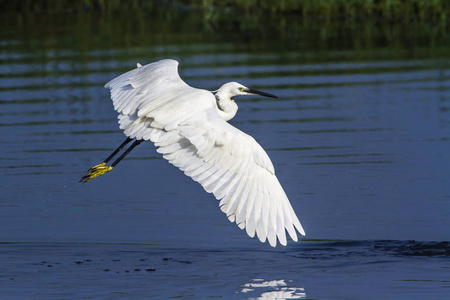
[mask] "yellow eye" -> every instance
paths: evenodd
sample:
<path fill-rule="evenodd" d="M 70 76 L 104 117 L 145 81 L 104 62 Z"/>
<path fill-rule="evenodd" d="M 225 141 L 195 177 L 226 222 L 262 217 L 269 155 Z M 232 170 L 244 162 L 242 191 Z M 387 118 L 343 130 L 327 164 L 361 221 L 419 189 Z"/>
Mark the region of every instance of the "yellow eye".
<path fill-rule="evenodd" d="M 239 91 L 243 92 L 241 91 L 243 91 L 243 87 L 239 87 L 239 89 L 238 87 Z"/>

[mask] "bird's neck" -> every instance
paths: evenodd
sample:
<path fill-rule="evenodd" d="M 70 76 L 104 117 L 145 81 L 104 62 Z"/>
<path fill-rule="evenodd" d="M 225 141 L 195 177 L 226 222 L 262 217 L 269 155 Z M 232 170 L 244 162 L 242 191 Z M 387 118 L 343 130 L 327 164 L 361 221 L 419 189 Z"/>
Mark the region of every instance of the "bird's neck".
<path fill-rule="evenodd" d="M 238 109 L 238 107 L 236 103 L 228 96 L 226 96 L 218 92 L 215 95 L 217 107 L 217 113 L 226 121 L 230 120 L 235 116 Z"/>

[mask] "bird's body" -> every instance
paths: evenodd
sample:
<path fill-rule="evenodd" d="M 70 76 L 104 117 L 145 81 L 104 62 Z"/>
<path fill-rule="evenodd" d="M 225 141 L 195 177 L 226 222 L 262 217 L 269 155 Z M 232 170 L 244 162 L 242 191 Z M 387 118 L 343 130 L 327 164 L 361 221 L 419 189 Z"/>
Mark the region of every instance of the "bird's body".
<path fill-rule="evenodd" d="M 257 94 L 270 97 L 276 97 L 270 94 L 252 90 L 236 82 L 226 83 L 214 93 L 208 91 L 191 87 L 180 78 L 177 71 L 178 61 L 167 59 L 136 68 L 108 82 L 105 87 L 110 89 L 114 107 L 119 114 L 120 127 L 128 138 L 103 164 L 93 167 L 82 180 L 87 181 L 112 169 L 128 152 L 123 155 L 109 167 L 105 165 L 125 144 L 134 139 L 136 140 L 130 149 L 144 140 L 152 141 L 164 158 L 202 185 L 207 192 L 212 193 L 220 202 L 220 209 L 226 213 L 230 221 L 235 222 L 241 229 L 245 228 L 249 236 L 253 237 L 256 233 L 261 242 L 268 240 L 271 246 L 275 246 L 278 240 L 282 245 L 286 245 L 286 229 L 293 240 L 298 240 L 296 231 L 305 234 L 301 225 L 283 189 L 278 181 L 271 161 L 261 146 L 251 137 L 228 123 L 235 115 L 238 109 L 237 104 L 230 98 L 234 96 Z"/>

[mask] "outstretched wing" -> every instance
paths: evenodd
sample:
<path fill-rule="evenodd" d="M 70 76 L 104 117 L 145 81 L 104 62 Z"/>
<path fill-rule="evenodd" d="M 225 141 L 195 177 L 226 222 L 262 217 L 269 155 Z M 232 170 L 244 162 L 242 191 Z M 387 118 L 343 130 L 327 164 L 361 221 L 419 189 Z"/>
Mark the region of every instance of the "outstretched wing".
<path fill-rule="evenodd" d="M 235 223 L 251 237 L 257 235 L 261 242 L 268 240 L 271 246 L 276 246 L 278 240 L 282 245 L 286 245 L 286 230 L 294 241 L 298 240 L 296 230 L 304 235 L 304 231 L 284 191 L 275 175 L 273 166 L 265 151 L 253 138 L 224 121 L 216 112 L 214 96 L 209 92 L 191 87 L 182 81 L 177 72 L 177 62 L 173 60 L 162 60 L 133 70 L 118 77 L 107 83 L 106 87 L 110 89 L 114 107 L 119 114 L 119 123 L 125 134 L 132 138 L 150 140 L 158 147 L 157 151 L 166 159 L 204 187 L 207 192 L 212 193 L 220 202 L 220 209 L 226 213 L 230 221 Z"/>
<path fill-rule="evenodd" d="M 137 68 L 121 75 L 117 77 L 105 84 L 105 88 L 109 88 L 111 92 L 111 97 L 113 101 L 114 108 L 119 114 L 126 115 L 135 115 L 138 110 L 142 113 L 144 105 L 150 103 L 153 105 L 164 104 L 169 100 L 167 98 L 174 94 L 171 90 L 191 89 L 180 77 L 177 70 L 178 62 L 170 59 L 166 59 L 143 66 L 139 64 Z"/>

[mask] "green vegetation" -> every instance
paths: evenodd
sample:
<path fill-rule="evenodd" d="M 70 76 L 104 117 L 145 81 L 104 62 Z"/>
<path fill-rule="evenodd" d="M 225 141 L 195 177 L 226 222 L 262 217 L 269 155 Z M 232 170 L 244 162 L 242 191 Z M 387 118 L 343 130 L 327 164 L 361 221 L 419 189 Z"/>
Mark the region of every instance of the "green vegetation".
<path fill-rule="evenodd" d="M 238 0 L 234 1 L 216 0 L 167 0 L 163 1 L 127 0 L 92 0 L 76 1 L 24 0 L 18 1 L 0 0 L 1 9 L 0 16 L 0 50 L 16 53 L 34 52 L 48 59 L 64 60 L 65 50 L 75 51 L 81 60 L 91 60 L 92 50 L 107 50 L 98 59 L 108 60 L 110 55 L 132 57 L 139 61 L 143 57 L 175 57 L 197 53 L 202 56 L 218 53 L 234 54 L 239 53 L 277 53 L 282 61 L 289 56 L 293 56 L 301 62 L 309 63 L 322 62 L 361 61 L 383 59 L 433 59 L 450 57 L 450 39 L 448 18 L 450 1 L 438 0 L 423 1 L 415 0 L 406 1 L 394 0 L 306 0 L 302 1 L 286 0 L 275 1 L 261 0 Z M 42 47 L 50 51 L 43 53 Z"/>
<path fill-rule="evenodd" d="M 31 12 L 57 12 L 66 11 L 75 12 L 98 11 L 107 13 L 118 10 L 140 10 L 146 12 L 158 12 L 172 8 L 186 10 L 201 10 L 209 18 L 213 14 L 219 14 L 225 11 L 231 11 L 243 12 L 247 15 L 264 13 L 279 14 L 296 14 L 304 16 L 317 16 L 329 19 L 348 17 L 357 19 L 370 17 L 381 18 L 398 21 L 421 21 L 438 20 L 443 23 L 449 18 L 450 10 L 450 1 L 446 0 L 280 0 L 276 1 L 270 0 L 161 0 L 87 0 L 80 1 L 65 0 L 0 0 L 0 5 L 2 9 L 2 14 L 14 12 L 26 13 Z"/>

